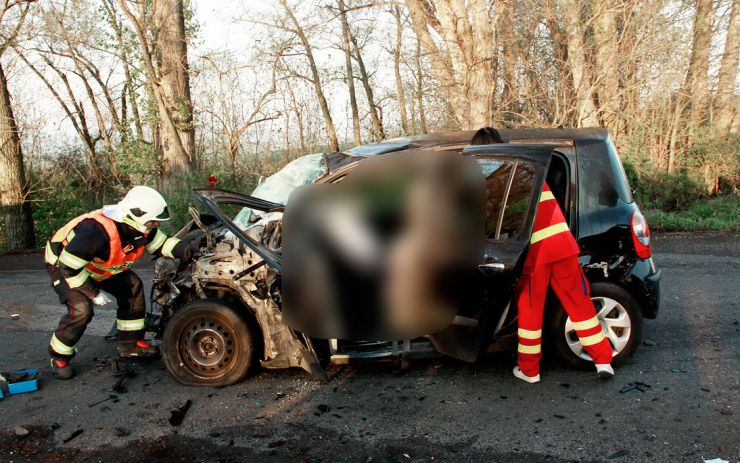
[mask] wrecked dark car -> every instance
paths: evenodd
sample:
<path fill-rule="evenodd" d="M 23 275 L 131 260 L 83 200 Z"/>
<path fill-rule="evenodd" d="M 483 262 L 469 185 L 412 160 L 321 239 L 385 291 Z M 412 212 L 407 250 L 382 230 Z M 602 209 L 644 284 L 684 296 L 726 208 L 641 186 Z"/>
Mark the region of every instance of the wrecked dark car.
<path fill-rule="evenodd" d="M 631 195 L 627 180 L 611 139 L 602 129 L 516 129 L 500 131 L 505 144 L 468 146 L 474 132 L 453 132 L 402 138 L 355 148 L 346 152 L 314 154 L 297 159 L 256 188 L 252 196 L 216 189 L 200 189 L 193 192 L 204 208 L 202 214 L 191 208 L 192 221 L 177 234 L 180 238 L 201 240 L 200 254 L 188 263 L 162 257 L 157 260 L 151 307 L 154 330 L 161 339 L 166 368 L 180 383 L 199 386 L 216 386 L 237 383 L 256 368 L 302 368 L 322 378 L 324 365 L 390 359 L 407 360 L 444 355 L 472 362 L 485 353 L 516 349 L 516 310 L 511 301 L 528 246 L 538 197 L 546 180 L 560 204 L 581 248 L 580 262 L 590 282 L 593 301 L 618 363 L 632 354 L 641 342 L 643 319 L 657 317 L 660 273 L 652 260 L 648 227 Z M 380 156 L 421 156 L 448 152 L 474 160 L 480 168 L 484 184 L 482 251 L 457 308 L 445 327 L 403 338 L 360 337 L 363 328 L 350 329 L 351 336 L 313 336 L 291 328 L 285 320 L 283 282 L 284 262 L 283 219 L 289 215 L 286 205 L 293 190 L 303 185 L 339 184 L 368 159 Z M 573 367 L 587 367 L 589 358 L 581 347 L 570 319 L 553 297 L 545 310 L 545 340 L 565 363 Z"/>

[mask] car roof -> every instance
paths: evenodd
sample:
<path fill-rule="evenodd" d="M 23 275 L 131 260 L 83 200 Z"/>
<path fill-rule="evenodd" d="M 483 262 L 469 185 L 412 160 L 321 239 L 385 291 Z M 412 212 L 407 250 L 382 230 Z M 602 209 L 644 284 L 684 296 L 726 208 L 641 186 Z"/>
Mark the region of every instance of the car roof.
<path fill-rule="evenodd" d="M 515 129 L 498 129 L 504 142 L 535 142 L 551 144 L 572 145 L 579 142 L 604 140 L 609 136 L 604 128 L 519 128 Z M 376 154 L 413 148 L 430 148 L 453 145 L 468 145 L 476 131 L 472 130 L 456 131 L 440 132 L 396 138 L 355 148 L 351 152 L 355 151 L 359 154 Z"/>

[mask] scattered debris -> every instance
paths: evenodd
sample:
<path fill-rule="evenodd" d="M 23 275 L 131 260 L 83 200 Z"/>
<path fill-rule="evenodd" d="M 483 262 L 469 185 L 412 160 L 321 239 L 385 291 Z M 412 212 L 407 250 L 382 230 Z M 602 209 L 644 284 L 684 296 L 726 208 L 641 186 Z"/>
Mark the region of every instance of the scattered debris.
<path fill-rule="evenodd" d="M 648 389 L 653 387 L 648 384 L 641 382 L 637 381 L 629 383 L 622 388 L 619 392 L 624 393 L 634 391 L 636 390 L 641 392 L 645 392 Z"/>
<path fill-rule="evenodd" d="M 570 386 L 570 384 L 568 383 L 560 383 L 559 385 L 564 388 L 569 388 Z"/>
<path fill-rule="evenodd" d="M 18 320 L 20 318 L 20 314 L 16 313 L 15 314 L 11 314 L 11 316 L 10 316 L 12 320 Z"/>
<path fill-rule="evenodd" d="M 93 407 L 103 403 L 110 400 L 116 399 L 119 398 L 115 395 L 112 395 L 112 394 L 107 397 L 109 398 L 104 399 L 88 404 L 88 407 L 92 408 Z"/>
<path fill-rule="evenodd" d="M 654 341 L 648 340 L 643 340 L 643 345 L 650 347 L 656 346 L 656 343 Z"/>
<path fill-rule="evenodd" d="M 192 400 L 188 399 L 183 406 L 177 409 L 171 411 L 171 416 L 168 421 L 173 426 L 179 426 L 183 421 L 188 410 L 192 404 Z"/>
<path fill-rule="evenodd" d="M 281 391 L 276 393 L 275 398 L 274 400 L 278 400 L 286 396 L 287 395 L 283 392 Z"/>
<path fill-rule="evenodd" d="M 329 411 L 330 409 L 329 405 L 321 404 L 317 407 L 320 413 L 325 413 Z"/>
<path fill-rule="evenodd" d="M 703 462 L 706 463 L 729 463 L 729 461 L 724 460 L 720 458 L 716 458 L 709 460 L 707 459 L 703 459 Z"/>
<path fill-rule="evenodd" d="M 276 448 L 281 446 L 285 444 L 287 442 L 283 440 L 279 440 L 277 441 L 271 442 L 268 444 L 268 448 Z"/>
<path fill-rule="evenodd" d="M 544 421 L 544 419 L 542 418 L 538 418 L 533 421 L 536 423 L 540 423 Z"/>
<path fill-rule="evenodd" d="M 608 457 L 607 458 L 611 460 L 614 459 L 620 458 L 626 456 L 630 454 L 630 451 L 626 450 L 621 450 L 619 451 L 618 451 Z"/>
<path fill-rule="evenodd" d="M 77 429 L 71 433 L 67 438 L 63 440 L 63 443 L 67 443 L 71 441 L 83 433 L 85 431 L 82 429 Z"/>
<path fill-rule="evenodd" d="M 701 387 L 701 389 L 700 387 L 701 391 L 706 392 L 710 392 L 710 389 L 705 387 Z"/>
<path fill-rule="evenodd" d="M 723 415 L 732 415 L 732 412 L 730 410 L 726 410 L 722 409 L 724 410 L 720 410 L 720 413 Z"/>
<path fill-rule="evenodd" d="M 119 362 L 115 360 L 115 369 L 114 376 L 117 376 L 118 378 L 116 382 L 113 386 L 113 391 L 119 394 L 123 394 L 128 392 L 127 388 L 123 385 L 125 378 L 135 378 L 136 374 L 128 365 L 121 369 Z"/>
<path fill-rule="evenodd" d="M 261 402 L 255 402 L 255 406 L 258 408 L 260 408 L 264 407 L 264 404 Z"/>
<path fill-rule="evenodd" d="M 57 422 L 53 423 L 50 427 L 52 430 L 56 430 L 60 428 L 60 426 Z"/>
<path fill-rule="evenodd" d="M 417 398 L 419 399 L 417 400 L 422 401 L 426 399 L 426 396 L 421 396 Z"/>
<path fill-rule="evenodd" d="M 405 458 L 409 459 L 411 458 L 409 454 L 405 453 L 403 455 Z"/>
<path fill-rule="evenodd" d="M 127 428 L 123 427 L 117 427 L 116 426 L 115 431 L 116 436 L 121 437 L 129 436 L 131 434 L 131 430 Z"/>
<path fill-rule="evenodd" d="M 27 437 L 30 433 L 30 431 L 22 426 L 16 425 L 14 428 L 15 435 L 20 439 L 23 439 Z"/>
<path fill-rule="evenodd" d="M 566 416 L 558 414 L 553 414 L 554 417 L 561 419 L 565 419 L 566 417 Z"/>

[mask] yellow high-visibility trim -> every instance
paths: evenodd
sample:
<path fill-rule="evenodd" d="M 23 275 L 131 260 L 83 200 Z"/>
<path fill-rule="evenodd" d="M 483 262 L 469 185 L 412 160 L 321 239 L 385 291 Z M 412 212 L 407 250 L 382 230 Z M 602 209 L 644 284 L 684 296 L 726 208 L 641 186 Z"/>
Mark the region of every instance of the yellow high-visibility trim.
<path fill-rule="evenodd" d="M 153 253 L 160 248 L 167 238 L 165 233 L 158 229 L 157 228 L 157 232 L 153 240 L 146 246 L 146 250 L 150 253 Z"/>
<path fill-rule="evenodd" d="M 582 346 L 590 346 L 598 343 L 602 341 L 605 337 L 603 331 L 593 335 L 581 338 L 579 337 L 580 343 L 581 341 Z"/>
<path fill-rule="evenodd" d="M 564 232 L 569 231 L 568 225 L 564 222 L 560 222 L 533 233 L 530 240 L 530 243 L 533 244 L 557 234 Z"/>
<path fill-rule="evenodd" d="M 51 247 L 51 243 L 47 241 L 45 252 L 45 261 L 50 264 L 55 265 L 58 259 L 58 258 L 54 253 Z"/>
<path fill-rule="evenodd" d="M 541 352 L 541 344 L 533 345 L 534 346 L 519 344 L 518 347 L 518 351 L 519 353 L 528 354 L 536 354 Z"/>
<path fill-rule="evenodd" d="M 180 239 L 173 237 L 167 239 L 162 247 L 162 255 L 166 257 L 174 258 L 172 252 L 174 248 L 180 241 Z"/>
<path fill-rule="evenodd" d="M 549 200 L 554 200 L 555 198 L 552 192 L 550 191 L 543 191 L 540 196 L 539 202 L 541 202 Z"/>
<path fill-rule="evenodd" d="M 88 262 L 70 253 L 65 249 L 63 249 L 59 257 L 59 261 L 66 265 L 68 267 L 76 270 L 81 268 L 85 266 Z"/>
<path fill-rule="evenodd" d="M 72 277 L 66 278 L 65 279 L 70 288 L 76 288 L 82 286 L 91 274 L 85 269 L 82 269 L 78 274 Z"/>
<path fill-rule="evenodd" d="M 518 336 L 525 339 L 537 339 L 541 338 L 542 332 L 542 330 L 529 330 L 521 328 L 519 328 L 518 331 Z"/>
<path fill-rule="evenodd" d="M 68 244 L 75 236 L 75 234 L 74 230 L 71 230 L 68 234 L 66 239 L 67 239 Z"/>
<path fill-rule="evenodd" d="M 145 318 L 133 320 L 125 320 L 117 319 L 117 329 L 120 331 L 134 331 L 141 330 L 145 328 Z"/>
<path fill-rule="evenodd" d="M 599 321 L 597 315 L 591 318 L 584 321 L 578 322 L 572 321 L 573 325 L 575 329 L 580 331 L 590 329 L 595 327 L 599 325 Z"/>
<path fill-rule="evenodd" d="M 71 347 L 66 345 L 57 338 L 55 334 L 51 337 L 50 345 L 53 351 L 62 355 L 73 355 L 75 350 L 74 346 Z"/>

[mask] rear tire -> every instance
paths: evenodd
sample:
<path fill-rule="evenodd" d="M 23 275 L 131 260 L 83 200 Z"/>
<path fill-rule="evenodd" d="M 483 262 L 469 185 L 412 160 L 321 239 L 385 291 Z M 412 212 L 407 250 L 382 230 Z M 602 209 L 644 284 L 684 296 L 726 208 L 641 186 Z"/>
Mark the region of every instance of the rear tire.
<path fill-rule="evenodd" d="M 198 300 L 188 304 L 174 314 L 168 322 L 163 335 L 163 357 L 167 370 L 178 382 L 190 386 L 206 386 L 210 387 L 231 385 L 243 380 L 256 364 L 259 357 L 258 335 L 253 323 L 241 316 L 236 309 L 221 301 L 207 300 Z"/>
<path fill-rule="evenodd" d="M 604 282 L 599 282 L 591 284 L 591 297 L 594 302 L 602 327 L 610 341 L 614 354 L 612 364 L 617 365 L 623 362 L 631 356 L 642 341 L 643 319 L 638 303 L 626 290 L 615 284 Z M 548 330 L 548 336 L 553 350 L 564 364 L 573 368 L 584 369 L 593 368 L 593 362 L 580 345 L 569 318 L 562 306 L 558 306 L 551 318 Z"/>

